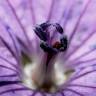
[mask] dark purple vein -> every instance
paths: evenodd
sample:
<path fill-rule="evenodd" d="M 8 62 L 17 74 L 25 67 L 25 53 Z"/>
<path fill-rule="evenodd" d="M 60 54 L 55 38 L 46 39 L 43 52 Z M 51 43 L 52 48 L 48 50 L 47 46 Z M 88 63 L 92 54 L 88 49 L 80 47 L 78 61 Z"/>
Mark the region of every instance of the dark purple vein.
<path fill-rule="evenodd" d="M 0 65 L 0 67 L 7 69 L 12 70 L 16 72 L 16 70 L 12 68 L 2 65 Z"/>
<path fill-rule="evenodd" d="M 73 84 L 69 84 L 68 87 L 80 87 L 89 88 L 96 89 L 96 86 L 86 85 Z"/>
<path fill-rule="evenodd" d="M 38 92 L 39 91 L 34 91 L 32 95 L 30 96 L 36 96 L 36 95 Z"/>
<path fill-rule="evenodd" d="M 17 84 L 22 82 L 20 81 L 0 81 L 0 87 L 8 85 L 12 84 L 10 85 L 14 84 Z"/>
<path fill-rule="evenodd" d="M 53 11 L 55 2 L 55 0 L 50 0 L 52 1 L 49 12 L 47 19 L 47 21 L 51 21 L 50 20 L 52 16 Z"/>
<path fill-rule="evenodd" d="M 77 76 L 73 77 L 71 80 L 71 82 L 84 76 L 90 74 L 94 72 L 96 72 L 96 70 L 92 70 L 87 72 L 86 72 Z M 82 70 L 81 69 L 81 71 L 82 71 Z"/>
<path fill-rule="evenodd" d="M 91 53 L 92 52 L 96 51 L 96 48 L 92 49 L 84 53 L 78 57 L 73 60 L 73 61 L 77 61 L 81 58 Z"/>
<path fill-rule="evenodd" d="M 69 91 L 76 94 L 80 96 L 85 96 L 79 92 L 76 91 L 72 89 L 66 88 L 65 91 Z"/>
<path fill-rule="evenodd" d="M 71 43 L 74 36 L 77 30 L 80 23 L 80 21 L 82 18 L 84 16 L 89 4 L 90 4 L 91 0 L 88 0 L 88 1 L 84 8 L 77 21 L 71 35 L 70 36 L 69 41 L 69 45 Z"/>
<path fill-rule="evenodd" d="M 32 1 L 34 0 L 29 0 L 29 6 L 30 4 L 29 8 L 30 6 L 30 11 L 32 18 L 33 25 L 37 24 L 36 23 L 36 18 L 33 5 Z"/>
<path fill-rule="evenodd" d="M 10 37 L 12 40 L 15 50 L 16 50 L 17 58 L 18 63 L 20 63 L 20 57 L 19 53 L 20 53 L 18 48 L 16 44 L 16 36 L 15 38 L 14 33 L 13 35 L 9 28 L 8 26 L 7 29 Z"/>
<path fill-rule="evenodd" d="M 15 69 L 18 68 L 17 66 L 5 58 L 1 56 L 0 55 L 0 59 L 2 59 L 7 62 L 7 63 L 12 65 Z"/>
<path fill-rule="evenodd" d="M 17 69 L 20 68 L 5 58 L 1 56 L 0 55 L 0 59 L 2 59 L 9 64 L 12 64 L 10 65 L 14 67 L 11 69 L 15 68 L 14 71 L 19 75 L 20 74 Z M 3 65 L 2 64 L 2 66 L 3 66 Z M 16 70 L 15 71 L 15 69 L 16 69 Z"/>
<path fill-rule="evenodd" d="M 78 51 L 81 47 L 85 45 L 85 42 L 86 44 L 88 40 L 95 34 L 95 30 L 91 32 L 83 41 L 79 46 L 78 45 L 76 49 L 75 49 L 70 53 L 66 56 L 66 59 L 70 58 L 74 53 Z"/>
<path fill-rule="evenodd" d="M 6 0 L 10 8 L 13 13 L 13 14 L 15 17 L 17 21 L 23 32 L 29 45 L 30 45 L 30 41 L 27 35 L 27 33 L 25 29 L 21 23 L 20 20 L 17 15 L 15 10 L 11 4 L 9 0 Z"/>
<path fill-rule="evenodd" d="M 72 62 L 70 66 L 71 66 L 71 65 L 75 67 L 75 66 L 79 66 L 85 64 L 85 62 L 87 67 L 90 66 L 94 66 L 95 64 L 88 65 L 90 64 L 87 63 L 91 62 L 89 63 L 93 62 L 94 63 L 93 61 L 96 61 L 96 58 L 91 58 L 93 59 L 89 59 L 84 61 L 76 61 L 78 62 L 72 61 Z M 83 66 L 83 68 L 84 68 L 84 67 Z"/>
<path fill-rule="evenodd" d="M 62 91 L 57 93 L 61 94 L 63 96 L 65 96 L 63 92 Z M 52 96 L 56 96 L 58 95 L 54 95 Z"/>
<path fill-rule="evenodd" d="M 7 43 L 8 42 L 4 41 L 2 37 L 0 35 L 0 38 L 3 43 L 9 51 L 10 53 L 11 51 L 12 56 L 17 60 L 17 57 L 13 51 Z M 19 72 L 18 70 L 17 74 L 18 72 L 18 75 L 20 75 L 20 72 L 19 71 L 21 71 L 21 67 L 18 67 Z M 4 58 L 3 57 L 3 59 L 4 59 Z M 17 63 L 18 63 L 19 62 L 17 62 Z M 11 62 L 11 64 L 12 64 L 12 63 Z M 15 67 L 16 67 L 16 66 L 15 65 Z"/>
<path fill-rule="evenodd" d="M 6 47 L 11 53 L 14 58 L 15 56 L 16 61 L 17 60 L 17 56 L 16 55 L 7 43 L 0 35 L 0 38 L 3 43 Z"/>
<path fill-rule="evenodd" d="M 13 74 L 9 75 L 4 75 L 0 76 L 0 78 L 3 77 L 14 77 L 18 75 L 16 74 Z"/>
<path fill-rule="evenodd" d="M 73 2 L 70 6 L 70 9 L 69 7 L 67 14 L 66 12 L 66 16 L 63 22 L 63 28 L 65 31 L 66 27 L 66 26 L 68 22 L 68 18 L 73 8 L 74 4 Z M 68 0 L 67 3 L 69 3 L 65 5 L 67 5 L 63 12 L 63 13 L 59 21 L 60 22 L 63 20 L 65 9 L 66 11 L 70 1 Z"/>
<path fill-rule="evenodd" d="M 22 91 L 32 91 L 32 90 L 25 88 L 21 87 L 23 88 L 15 88 L 7 90 L 0 92 L 0 96 L 1 95 L 5 94 L 9 92 Z"/>

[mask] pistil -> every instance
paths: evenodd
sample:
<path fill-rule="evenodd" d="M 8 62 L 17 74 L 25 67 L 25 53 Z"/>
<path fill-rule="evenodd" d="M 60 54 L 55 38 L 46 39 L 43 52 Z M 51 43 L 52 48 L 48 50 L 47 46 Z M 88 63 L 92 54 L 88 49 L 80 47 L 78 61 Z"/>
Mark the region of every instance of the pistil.
<path fill-rule="evenodd" d="M 55 56 L 56 56 L 56 54 L 51 54 L 49 53 L 47 54 L 46 63 L 44 65 L 45 66 L 45 69 L 43 69 L 44 73 L 41 74 L 46 74 L 44 75 L 44 79 L 40 87 L 40 89 L 42 89 L 42 90 L 47 91 L 47 92 L 50 91 L 50 89 L 56 85 L 54 84 L 54 77 L 56 77 L 54 76 L 55 75 L 55 70 L 54 70 L 54 61 L 55 61 Z M 44 71 L 45 70 L 45 71 Z"/>
<path fill-rule="evenodd" d="M 54 80 L 55 78 L 55 71 L 54 69 L 55 65 L 54 65 L 56 60 L 55 60 L 57 55 L 58 55 L 59 52 L 63 52 L 67 50 L 67 46 L 68 42 L 67 43 L 67 38 L 66 36 L 62 36 L 63 35 L 63 31 L 62 27 L 58 24 L 57 23 L 55 24 L 44 23 L 42 24 L 41 25 L 36 27 L 34 31 L 41 41 L 40 46 L 43 51 L 44 51 L 45 55 L 43 59 L 44 59 L 42 63 L 44 63 L 39 66 L 39 73 L 37 73 L 36 77 L 38 78 L 34 80 L 36 81 L 35 82 L 37 83 L 38 88 L 48 92 L 51 89 L 55 86 L 56 87 Z M 51 33 L 53 28 L 53 31 L 57 31 L 60 35 L 61 34 L 61 37 L 59 41 L 55 41 L 52 45 L 52 40 L 49 44 L 50 38 L 50 31 Z"/>

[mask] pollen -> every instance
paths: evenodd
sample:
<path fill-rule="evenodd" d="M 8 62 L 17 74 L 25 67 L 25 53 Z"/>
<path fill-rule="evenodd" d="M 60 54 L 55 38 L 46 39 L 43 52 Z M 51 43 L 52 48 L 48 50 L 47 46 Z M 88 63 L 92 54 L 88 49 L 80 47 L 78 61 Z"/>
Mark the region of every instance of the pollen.
<path fill-rule="evenodd" d="M 60 41 L 59 43 L 58 41 L 53 44 L 53 48 L 60 49 L 61 47 Z"/>

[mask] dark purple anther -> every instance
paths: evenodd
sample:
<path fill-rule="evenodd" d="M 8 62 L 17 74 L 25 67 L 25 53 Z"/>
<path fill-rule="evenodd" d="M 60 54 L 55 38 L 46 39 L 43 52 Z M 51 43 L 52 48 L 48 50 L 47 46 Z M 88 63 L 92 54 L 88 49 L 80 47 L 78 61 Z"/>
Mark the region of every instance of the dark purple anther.
<path fill-rule="evenodd" d="M 37 26 L 34 30 L 36 34 L 41 40 L 46 41 L 47 41 L 48 37 L 48 34 L 41 29 L 43 28 L 38 27 Z"/>
<path fill-rule="evenodd" d="M 61 46 L 60 50 L 62 51 L 66 51 L 68 46 L 68 41 L 67 36 L 63 36 L 62 38 L 61 36 L 60 43 L 61 41 Z"/>
<path fill-rule="evenodd" d="M 46 31 L 45 30 L 52 24 L 50 24 L 46 22 L 47 23 L 43 23 L 39 26 L 43 29 L 42 30 Z"/>
<path fill-rule="evenodd" d="M 40 44 L 40 46 L 43 50 L 44 52 L 53 53 L 57 53 L 59 51 L 55 48 L 53 48 L 53 47 L 48 45 L 47 43 L 43 42 Z"/>
<path fill-rule="evenodd" d="M 55 25 L 57 31 L 61 34 L 63 33 L 63 29 L 57 22 Z"/>

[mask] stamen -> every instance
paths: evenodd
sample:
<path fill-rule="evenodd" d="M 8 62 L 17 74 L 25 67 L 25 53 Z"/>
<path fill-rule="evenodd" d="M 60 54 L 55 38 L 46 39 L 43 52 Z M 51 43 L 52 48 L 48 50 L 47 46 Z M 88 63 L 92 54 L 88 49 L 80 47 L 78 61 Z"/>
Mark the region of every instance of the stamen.
<path fill-rule="evenodd" d="M 59 51 L 55 48 L 53 48 L 53 47 L 48 45 L 47 43 L 43 42 L 40 44 L 40 47 L 45 51 L 43 52 L 53 53 L 57 53 Z"/>
<path fill-rule="evenodd" d="M 46 41 L 48 40 L 48 34 L 41 29 L 43 28 L 37 27 L 36 26 L 35 30 L 34 30 L 37 35 L 41 40 Z"/>
<path fill-rule="evenodd" d="M 39 26 L 44 30 L 46 30 L 46 28 L 47 28 L 52 24 L 47 23 L 43 23 Z"/>
<path fill-rule="evenodd" d="M 56 22 L 55 26 L 58 32 L 61 34 L 63 33 L 63 28 L 57 23 Z"/>
<path fill-rule="evenodd" d="M 64 37 L 61 37 L 60 42 L 61 42 L 61 46 L 63 47 L 59 48 L 61 49 L 59 50 L 66 51 L 68 46 L 68 41 L 66 36 L 62 36 Z"/>

